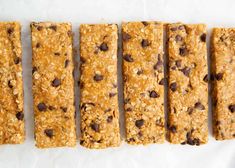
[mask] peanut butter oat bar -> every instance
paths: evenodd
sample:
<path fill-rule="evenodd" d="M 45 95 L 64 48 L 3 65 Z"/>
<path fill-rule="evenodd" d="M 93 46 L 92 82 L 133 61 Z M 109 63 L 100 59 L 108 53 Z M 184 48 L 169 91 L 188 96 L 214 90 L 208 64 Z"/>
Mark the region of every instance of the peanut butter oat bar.
<path fill-rule="evenodd" d="M 136 145 L 138 144 L 163 143 L 165 138 L 164 119 L 164 81 L 163 58 L 163 24 L 156 22 L 129 22 L 122 24 L 122 33 L 123 55 L 124 99 L 125 120 L 126 126 L 126 141 L 130 144 Z"/>
<path fill-rule="evenodd" d="M 81 75 L 80 79 L 81 97 L 80 107 L 81 115 L 81 138 L 80 144 L 85 147 L 90 148 L 103 148 L 119 146 L 120 142 L 119 123 L 118 97 L 117 88 L 117 51 L 118 29 L 116 24 L 102 24 L 92 25 L 84 24 L 80 26 L 80 45 Z"/>
<path fill-rule="evenodd" d="M 167 37 L 168 43 L 167 47 L 168 57 L 168 104 L 168 133 L 170 142 L 176 144 L 182 143 L 180 144 L 198 145 L 207 143 L 208 139 L 208 128 L 207 124 L 208 114 L 208 77 L 206 39 L 206 26 L 202 24 L 188 25 L 179 23 L 167 25 Z"/>
<path fill-rule="evenodd" d="M 21 35 L 21 27 L 19 23 L 15 22 L 0 22 L 0 144 L 16 144 L 23 143 L 25 139 L 24 119 L 23 106 L 23 94 L 22 71 L 22 58 Z"/>
<path fill-rule="evenodd" d="M 33 60 L 33 68 L 32 72 L 33 76 L 33 91 L 34 103 L 35 125 L 35 135 L 36 145 L 38 148 L 59 147 L 65 146 L 72 147 L 76 145 L 75 117 L 74 96 L 74 86 L 73 71 L 74 67 L 73 63 L 72 44 L 72 29 L 70 23 L 49 23 L 51 22 L 37 23 L 32 22 L 31 25 L 32 38 Z"/>
<path fill-rule="evenodd" d="M 214 137 L 218 140 L 230 139 L 235 138 L 235 28 L 214 28 L 213 31 L 211 41 L 212 63 L 212 70 L 213 74 L 212 78 L 213 84 L 213 130 Z"/>

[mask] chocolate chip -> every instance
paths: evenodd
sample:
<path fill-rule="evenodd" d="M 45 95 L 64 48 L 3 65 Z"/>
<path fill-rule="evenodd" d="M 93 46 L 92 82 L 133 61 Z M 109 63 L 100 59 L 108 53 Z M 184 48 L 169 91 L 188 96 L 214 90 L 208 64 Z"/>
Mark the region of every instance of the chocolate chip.
<path fill-rule="evenodd" d="M 205 106 L 200 103 L 202 102 L 198 102 L 194 104 L 196 105 L 194 107 L 199 110 L 205 110 Z"/>
<path fill-rule="evenodd" d="M 186 47 L 180 47 L 179 50 L 179 55 L 184 56 L 185 56 L 189 53 L 188 52 Z"/>
<path fill-rule="evenodd" d="M 67 112 L 67 107 L 60 107 L 63 112 Z"/>
<path fill-rule="evenodd" d="M 166 79 L 162 78 L 159 83 L 159 85 L 164 85 L 165 84 L 165 80 Z"/>
<path fill-rule="evenodd" d="M 96 123 L 92 123 L 90 126 L 92 129 L 93 130 L 96 132 L 99 132 L 99 124 Z"/>
<path fill-rule="evenodd" d="M 176 126 L 172 125 L 171 127 L 170 125 L 168 129 L 173 133 L 176 133 L 177 131 L 177 130 Z"/>
<path fill-rule="evenodd" d="M 110 98 L 115 96 L 117 93 L 109 93 L 109 96 Z"/>
<path fill-rule="evenodd" d="M 38 110 L 41 111 L 46 111 L 47 109 L 47 107 L 45 103 L 39 103 L 37 106 Z"/>
<path fill-rule="evenodd" d="M 14 63 L 17 64 L 19 64 L 21 60 L 21 58 L 17 57 L 14 59 Z"/>
<path fill-rule="evenodd" d="M 153 91 L 151 91 L 149 95 L 151 99 L 152 98 L 157 98 L 161 96 L 157 93 L 158 92 Z"/>
<path fill-rule="evenodd" d="M 202 42 L 206 42 L 206 34 L 204 32 L 200 37 L 200 39 Z"/>
<path fill-rule="evenodd" d="M 71 37 L 72 37 L 73 33 L 70 29 L 67 33 L 68 36 Z"/>
<path fill-rule="evenodd" d="M 57 86 L 61 85 L 61 83 L 60 79 L 56 78 L 52 81 L 52 86 L 55 87 L 59 87 Z"/>
<path fill-rule="evenodd" d="M 189 76 L 191 69 L 192 68 L 190 68 L 186 66 L 187 67 L 185 67 L 182 69 L 181 70 L 185 76 L 189 77 Z"/>
<path fill-rule="evenodd" d="M 41 31 L 43 27 L 41 26 L 37 26 L 37 30 L 40 31 Z"/>
<path fill-rule="evenodd" d="M 48 110 L 52 110 L 50 111 L 55 110 L 55 107 L 51 106 L 47 107 L 50 109 Z"/>
<path fill-rule="evenodd" d="M 186 29 L 185 28 L 185 26 L 183 25 L 181 25 L 177 28 L 180 30 Z"/>
<path fill-rule="evenodd" d="M 176 35 L 175 37 L 175 41 L 178 42 L 183 40 L 183 39 L 180 35 Z"/>
<path fill-rule="evenodd" d="M 40 48 L 41 44 L 40 46 L 40 43 L 37 43 L 36 46 L 36 48 Z"/>
<path fill-rule="evenodd" d="M 230 112 L 234 113 L 235 111 L 235 105 L 233 104 L 232 104 L 228 106 L 228 108 L 230 111 Z"/>
<path fill-rule="evenodd" d="M 141 69 L 137 71 L 137 75 L 141 75 L 143 72 L 143 70 Z"/>
<path fill-rule="evenodd" d="M 189 107 L 188 107 L 187 111 L 189 115 L 191 115 L 194 109 L 195 108 Z"/>
<path fill-rule="evenodd" d="M 13 88 L 13 84 L 12 86 L 10 79 L 8 82 L 8 86 L 9 88 Z"/>
<path fill-rule="evenodd" d="M 55 52 L 54 55 L 56 56 L 60 56 L 60 53 L 59 52 Z"/>
<path fill-rule="evenodd" d="M 170 84 L 170 88 L 174 93 L 177 89 L 177 84 L 178 83 L 174 82 Z"/>
<path fill-rule="evenodd" d="M 141 42 L 141 46 L 144 48 L 148 47 L 150 44 L 150 43 L 147 39 L 143 39 Z"/>
<path fill-rule="evenodd" d="M 133 62 L 134 60 L 131 56 L 130 54 L 127 54 L 123 56 L 123 59 L 128 62 Z"/>
<path fill-rule="evenodd" d="M 55 31 L 57 31 L 57 26 L 55 25 L 51 25 L 49 28 Z"/>
<path fill-rule="evenodd" d="M 53 129 L 48 129 L 44 130 L 44 132 L 46 135 L 47 136 L 50 138 L 52 138 L 54 135 L 53 136 L 54 132 L 53 134 Z"/>
<path fill-rule="evenodd" d="M 96 75 L 92 78 L 96 81 L 100 81 L 103 80 L 103 75 L 95 74 Z"/>
<path fill-rule="evenodd" d="M 177 60 L 175 63 L 178 68 L 181 67 L 182 60 Z"/>
<path fill-rule="evenodd" d="M 142 23 L 144 26 L 148 26 L 148 22 L 144 21 L 142 21 Z"/>
<path fill-rule="evenodd" d="M 174 31 L 175 31 L 179 28 L 176 27 L 173 27 L 169 30 Z"/>
<path fill-rule="evenodd" d="M 219 80 L 217 81 L 222 80 L 223 76 L 223 73 L 217 73 L 215 76 L 216 80 Z"/>
<path fill-rule="evenodd" d="M 37 67 L 33 67 L 32 69 L 32 73 L 33 75 L 36 70 L 37 72 Z"/>
<path fill-rule="evenodd" d="M 209 81 L 208 76 L 208 74 L 206 74 L 203 79 L 204 82 L 208 82 Z"/>
<path fill-rule="evenodd" d="M 123 41 L 127 41 L 131 39 L 131 36 L 127 33 L 123 32 L 122 35 L 122 39 Z"/>
<path fill-rule="evenodd" d="M 155 68 L 153 69 L 159 71 L 157 72 L 162 72 L 163 64 L 164 63 L 160 60 L 157 60 L 159 61 L 155 64 L 153 68 Z"/>
<path fill-rule="evenodd" d="M 14 28 L 8 28 L 7 31 L 7 32 L 10 36 L 14 31 Z"/>
<path fill-rule="evenodd" d="M 138 120 L 135 121 L 135 126 L 139 128 L 141 128 L 144 124 L 144 120 L 142 119 Z"/>
<path fill-rule="evenodd" d="M 104 42 L 99 46 L 101 47 L 99 47 L 101 51 L 107 51 L 108 50 L 108 46 L 106 42 L 105 44 Z"/>
<path fill-rule="evenodd" d="M 221 124 L 221 122 L 220 121 L 216 121 L 215 125 L 217 126 Z"/>
<path fill-rule="evenodd" d="M 113 119 L 113 116 L 108 116 L 107 121 L 109 123 L 111 123 Z"/>
<path fill-rule="evenodd" d="M 69 64 L 70 60 L 65 60 L 64 67 L 67 68 Z"/>
<path fill-rule="evenodd" d="M 16 117 L 18 120 L 23 120 L 24 118 L 24 114 L 21 112 L 17 112 Z"/>
<path fill-rule="evenodd" d="M 130 107 L 125 110 L 127 111 L 132 111 L 132 107 L 131 109 Z"/>

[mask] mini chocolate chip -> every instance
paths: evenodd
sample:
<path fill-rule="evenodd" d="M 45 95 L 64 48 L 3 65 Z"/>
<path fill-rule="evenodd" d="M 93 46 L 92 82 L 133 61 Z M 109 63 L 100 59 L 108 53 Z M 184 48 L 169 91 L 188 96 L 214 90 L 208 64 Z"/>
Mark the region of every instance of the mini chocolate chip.
<path fill-rule="evenodd" d="M 17 57 L 14 59 L 14 63 L 17 64 L 19 64 L 21 60 L 21 58 Z"/>
<path fill-rule="evenodd" d="M 209 81 L 208 76 L 208 74 L 206 74 L 203 79 L 204 82 L 208 82 Z"/>
<path fill-rule="evenodd" d="M 183 40 L 183 39 L 180 35 L 176 35 L 175 37 L 175 41 L 178 42 Z"/>
<path fill-rule="evenodd" d="M 47 107 L 45 103 L 39 103 L 37 106 L 38 110 L 41 111 L 46 111 L 47 109 Z"/>
<path fill-rule="evenodd" d="M 43 27 L 41 26 L 37 26 L 37 30 L 40 31 L 41 31 Z"/>
<path fill-rule="evenodd" d="M 99 132 L 99 124 L 95 123 L 93 123 L 89 126 L 96 132 Z"/>
<path fill-rule="evenodd" d="M 141 75 L 143 72 L 143 70 L 141 69 L 137 71 L 137 75 Z"/>
<path fill-rule="evenodd" d="M 57 31 L 57 26 L 55 25 L 51 25 L 49 28 L 55 31 Z"/>
<path fill-rule="evenodd" d="M 189 53 L 188 52 L 186 47 L 180 47 L 179 50 L 179 55 L 184 56 L 185 56 Z"/>
<path fill-rule="evenodd" d="M 96 75 L 92 78 L 96 81 L 100 81 L 103 80 L 103 75 L 95 74 Z"/>
<path fill-rule="evenodd" d="M 44 132 L 46 135 L 47 136 L 50 138 L 52 138 L 54 134 L 53 131 L 53 129 L 45 129 Z"/>
<path fill-rule="evenodd" d="M 187 111 L 189 115 L 191 115 L 194 109 L 192 107 L 188 107 Z"/>
<path fill-rule="evenodd" d="M 176 27 L 173 27 L 169 30 L 174 31 L 175 31 L 179 28 Z"/>
<path fill-rule="evenodd" d="M 194 107 L 199 110 L 205 110 L 205 106 L 200 103 L 202 102 L 198 102 L 194 104 L 196 105 Z"/>
<path fill-rule="evenodd" d="M 200 37 L 200 39 L 202 42 L 206 42 L 206 34 L 204 32 Z"/>
<path fill-rule="evenodd" d="M 232 104 L 228 106 L 228 108 L 230 111 L 230 112 L 234 113 L 235 111 L 235 104 Z"/>
<path fill-rule="evenodd" d="M 223 73 L 217 73 L 215 76 L 216 80 L 219 80 L 217 81 L 222 80 L 223 76 Z"/>
<path fill-rule="evenodd" d="M 111 111 L 111 108 L 109 108 L 103 111 L 106 113 Z"/>
<path fill-rule="evenodd" d="M 140 22 L 145 26 L 148 26 L 148 22 L 144 21 Z"/>
<path fill-rule="evenodd" d="M 67 112 L 67 107 L 60 107 L 63 112 Z"/>
<path fill-rule="evenodd" d="M 55 87 L 59 87 L 57 86 L 61 85 L 61 83 L 60 79 L 56 78 L 52 81 L 52 86 Z"/>
<path fill-rule="evenodd" d="M 80 60 L 81 64 L 83 64 L 87 61 L 86 60 L 84 57 L 80 56 Z"/>
<path fill-rule="evenodd" d="M 190 75 L 191 68 L 187 67 L 185 67 L 182 69 L 181 70 L 185 76 L 189 77 L 189 73 Z"/>
<path fill-rule="evenodd" d="M 144 134 L 140 131 L 138 134 L 139 137 L 142 137 L 143 135 Z"/>
<path fill-rule="evenodd" d="M 125 110 L 127 111 L 132 111 L 132 107 L 131 109 L 130 107 Z"/>
<path fill-rule="evenodd" d="M 144 48 L 148 47 L 150 44 L 150 43 L 147 39 L 143 39 L 141 42 L 141 46 Z"/>
<path fill-rule="evenodd" d="M 54 55 L 56 56 L 60 56 L 60 53 L 59 52 L 55 52 Z"/>
<path fill-rule="evenodd" d="M 37 67 L 33 67 L 32 70 L 32 74 L 34 74 L 34 72 L 38 70 Z"/>
<path fill-rule="evenodd" d="M 177 28 L 180 30 L 186 29 L 185 28 L 185 26 L 183 25 L 181 25 Z"/>
<path fill-rule="evenodd" d="M 110 98 L 115 96 L 117 93 L 109 93 L 109 96 Z"/>
<path fill-rule="evenodd" d="M 47 107 L 50 109 L 48 110 L 52 110 L 50 111 L 55 110 L 55 107 L 51 106 Z"/>
<path fill-rule="evenodd" d="M 68 36 L 71 37 L 72 37 L 73 33 L 70 29 L 67 33 Z"/>
<path fill-rule="evenodd" d="M 173 70 L 176 70 L 176 66 L 174 66 L 170 68 Z"/>
<path fill-rule="evenodd" d="M 159 85 L 164 85 L 165 81 L 165 80 L 166 79 L 162 78 L 159 83 Z"/>
<path fill-rule="evenodd" d="M 151 99 L 152 98 L 157 98 L 161 96 L 157 93 L 158 92 L 153 91 L 151 91 L 149 95 Z"/>
<path fill-rule="evenodd" d="M 10 36 L 14 31 L 14 28 L 8 28 L 7 31 L 7 32 Z"/>
<path fill-rule="evenodd" d="M 113 119 L 113 116 L 108 116 L 107 121 L 109 123 L 111 123 Z"/>
<path fill-rule="evenodd" d="M 107 43 L 104 43 L 104 42 L 99 46 L 101 47 L 99 47 L 101 51 L 107 51 L 109 49 Z"/>
<path fill-rule="evenodd" d="M 177 89 L 177 84 L 178 83 L 174 82 L 170 84 L 170 88 L 174 93 Z"/>
<path fill-rule="evenodd" d="M 172 133 L 176 133 L 177 131 L 177 130 L 176 126 L 173 125 L 168 128 Z"/>
<path fill-rule="evenodd" d="M 70 60 L 66 59 L 68 60 L 65 60 L 64 67 L 67 68 L 69 64 Z"/>
<path fill-rule="evenodd" d="M 126 104 L 130 102 L 130 98 L 126 98 L 125 100 L 124 98 L 124 104 Z"/>
<path fill-rule="evenodd" d="M 130 54 L 127 54 L 123 56 L 123 59 L 128 62 L 133 62 L 134 60 L 131 56 Z"/>
<path fill-rule="evenodd" d="M 131 36 L 127 33 L 123 32 L 122 35 L 122 39 L 123 41 L 127 41 L 131 39 Z"/>
<path fill-rule="evenodd" d="M 135 126 L 139 128 L 141 128 L 144 124 L 144 120 L 142 119 L 138 120 L 135 121 Z"/>
<path fill-rule="evenodd" d="M 162 72 L 163 64 L 164 63 L 160 60 L 157 60 L 159 61 L 155 64 L 153 68 L 155 68 L 153 69 L 159 71 L 157 72 Z"/>
<path fill-rule="evenodd" d="M 8 86 L 9 88 L 13 88 L 13 84 L 12 86 L 10 79 L 8 82 Z"/>
<path fill-rule="evenodd" d="M 36 46 L 36 48 L 40 48 L 41 44 L 40 46 L 40 43 L 37 43 Z"/>
<path fill-rule="evenodd" d="M 18 120 L 23 120 L 24 116 L 25 115 L 21 112 L 17 112 L 16 117 Z"/>
<path fill-rule="evenodd" d="M 220 121 L 216 121 L 215 125 L 217 126 L 221 124 L 221 122 Z"/>
<path fill-rule="evenodd" d="M 178 68 L 181 67 L 182 60 L 177 60 L 175 63 Z"/>

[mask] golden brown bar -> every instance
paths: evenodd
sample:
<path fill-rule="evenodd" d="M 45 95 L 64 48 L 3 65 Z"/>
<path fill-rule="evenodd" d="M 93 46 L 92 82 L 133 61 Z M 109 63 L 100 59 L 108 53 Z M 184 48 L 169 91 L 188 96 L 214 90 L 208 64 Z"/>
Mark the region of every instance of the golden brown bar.
<path fill-rule="evenodd" d="M 104 24 L 92 25 L 84 24 L 80 26 L 80 45 L 81 67 L 81 76 L 80 80 L 81 86 L 81 100 L 80 104 L 81 118 L 81 138 L 80 144 L 85 147 L 90 148 L 103 148 L 119 146 L 120 142 L 119 123 L 118 97 L 117 88 L 117 51 L 118 29 L 116 24 Z"/>
<path fill-rule="evenodd" d="M 23 143 L 25 139 L 24 119 L 23 106 L 23 94 L 22 71 L 22 57 L 21 34 L 21 27 L 19 23 L 15 22 L 0 22 L 0 144 L 16 144 Z"/>
<path fill-rule="evenodd" d="M 124 87 L 124 103 L 127 143 L 135 145 L 139 144 L 160 143 L 164 142 L 165 137 L 164 118 L 164 81 L 163 58 L 163 24 L 156 22 L 128 22 L 122 24 L 122 33 L 123 55 L 123 65 Z"/>
<path fill-rule="evenodd" d="M 33 91 L 34 103 L 35 125 L 35 134 L 36 146 L 39 148 L 58 147 L 65 146 L 72 147 L 76 145 L 75 119 L 74 96 L 74 86 L 73 71 L 74 67 L 73 63 L 72 44 L 72 28 L 70 23 L 52 23 L 48 22 L 36 23 L 32 22 L 31 25 L 32 38 L 33 60 Z"/>
<path fill-rule="evenodd" d="M 170 142 L 176 144 L 182 143 L 180 144 L 198 145 L 207 143 L 208 139 L 208 127 L 207 123 L 208 115 L 208 77 L 206 39 L 206 26 L 203 24 L 188 25 L 179 23 L 167 25 L 167 37 L 168 41 L 167 50 L 169 59 L 168 64 L 168 79 L 169 83 L 168 98 L 169 107 L 168 116 L 168 132 Z"/>
<path fill-rule="evenodd" d="M 214 28 L 212 33 L 211 42 L 212 63 L 213 85 L 213 127 L 213 132 L 214 136 L 217 140 L 234 139 L 235 137 L 235 28 Z"/>

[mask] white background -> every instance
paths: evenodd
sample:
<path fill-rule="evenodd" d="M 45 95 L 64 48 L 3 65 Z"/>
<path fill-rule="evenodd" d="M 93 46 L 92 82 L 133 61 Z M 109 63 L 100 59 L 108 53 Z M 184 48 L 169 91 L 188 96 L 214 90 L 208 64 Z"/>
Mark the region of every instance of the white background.
<path fill-rule="evenodd" d="M 235 27 L 235 0 L 115 0 L 34 0 L 0 0 L 0 21 L 11 21 L 16 20 L 22 23 L 23 58 L 25 102 L 26 130 L 27 138 L 25 143 L 21 145 L 4 145 L 0 146 L 0 168 L 89 168 L 94 167 L 99 168 L 118 168 L 122 167 L 129 168 L 174 168 L 178 167 L 183 168 L 235 168 L 235 140 L 219 142 L 214 140 L 211 136 L 211 121 L 209 122 L 210 132 L 209 143 L 198 147 L 194 146 L 171 145 L 167 142 L 161 145 L 135 146 L 131 146 L 124 143 L 118 148 L 102 150 L 89 150 L 78 145 L 74 148 L 67 148 L 47 149 L 41 150 L 34 147 L 33 132 L 33 119 L 31 87 L 31 56 L 29 28 L 30 21 L 67 21 L 72 22 L 75 35 L 74 47 L 78 49 L 78 26 L 82 23 L 102 23 L 111 22 L 120 24 L 123 21 L 154 20 L 166 22 L 176 22 L 181 21 L 187 23 L 206 23 L 209 28 L 217 26 L 226 27 Z M 121 120 L 123 121 L 123 113 L 121 107 Z"/>

